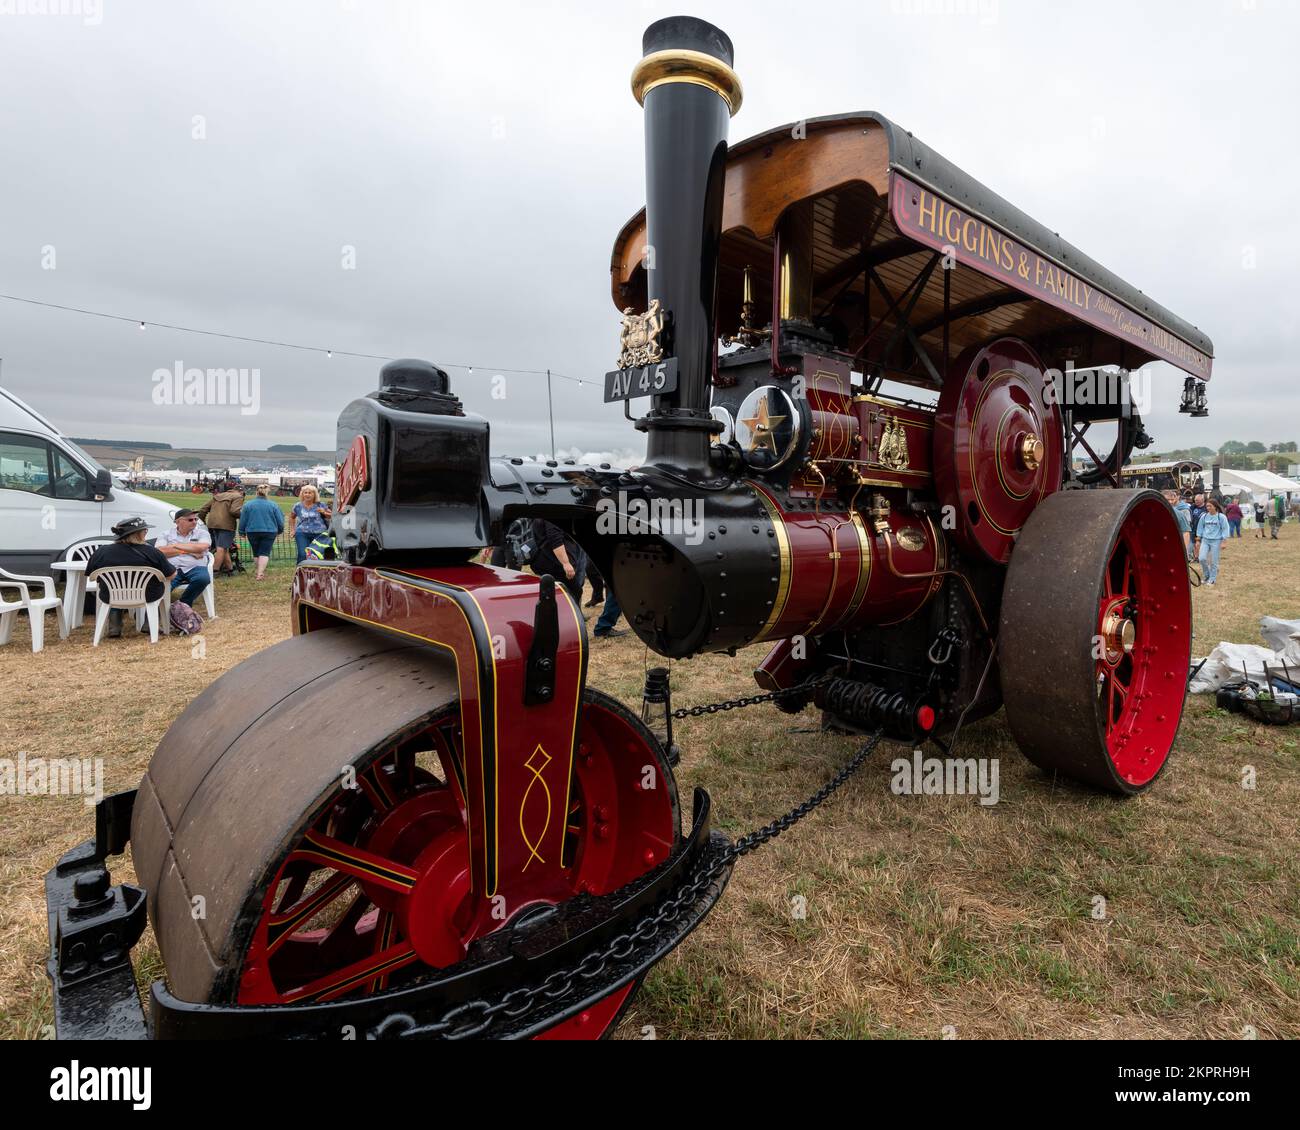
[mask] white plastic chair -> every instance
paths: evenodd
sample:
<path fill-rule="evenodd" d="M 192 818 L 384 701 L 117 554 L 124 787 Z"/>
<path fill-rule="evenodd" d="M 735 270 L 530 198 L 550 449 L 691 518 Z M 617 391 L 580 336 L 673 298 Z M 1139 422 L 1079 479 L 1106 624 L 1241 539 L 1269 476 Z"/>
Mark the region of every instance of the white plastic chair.
<path fill-rule="evenodd" d="M 64 608 L 70 631 L 80 627 L 84 619 L 84 599 L 86 591 L 86 579 L 84 571 L 69 571 L 65 575 Z M 87 562 L 97 549 L 105 545 L 115 544 L 113 538 L 92 538 L 75 544 L 69 548 L 62 562 L 55 562 L 56 566 L 69 562 Z"/>
<path fill-rule="evenodd" d="M 201 594 L 205 604 L 208 619 L 213 620 L 217 618 L 214 594 L 216 586 L 216 577 L 214 569 L 214 555 L 209 551 L 205 557 L 205 564 L 210 574 L 211 581 L 206 589 Z"/>
<path fill-rule="evenodd" d="M 160 610 L 166 598 L 168 582 L 161 571 L 151 566 L 103 566 L 88 575 L 87 582 L 96 594 L 96 618 L 92 646 L 98 646 L 111 609 L 140 610 L 147 617 L 152 644 L 158 641 Z M 163 587 L 163 595 L 150 601 L 146 595 L 150 580 L 157 580 Z M 109 594 L 106 600 L 100 594 L 99 581 L 104 582 Z"/>
<path fill-rule="evenodd" d="M 69 635 L 69 626 L 60 598 L 55 595 L 54 583 L 52 578 L 12 574 L 0 568 L 0 589 L 15 589 L 18 594 L 18 601 L 6 600 L 0 592 L 0 646 L 10 641 L 13 624 L 19 613 L 24 610 L 28 612 L 33 654 L 44 649 L 44 614 L 51 609 L 55 609 L 60 640 Z M 33 598 L 30 592 L 30 586 L 41 586 L 44 596 Z"/>
<path fill-rule="evenodd" d="M 115 544 L 115 538 L 96 538 L 79 542 L 70 547 L 64 560 L 88 560 L 100 546 Z"/>

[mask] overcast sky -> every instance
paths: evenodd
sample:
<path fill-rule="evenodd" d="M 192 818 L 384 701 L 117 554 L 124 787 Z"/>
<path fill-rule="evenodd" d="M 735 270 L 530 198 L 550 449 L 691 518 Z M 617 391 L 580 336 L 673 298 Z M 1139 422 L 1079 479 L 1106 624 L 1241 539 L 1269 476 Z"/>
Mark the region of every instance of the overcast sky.
<path fill-rule="evenodd" d="M 545 378 L 508 376 L 503 401 L 487 395 L 496 368 L 556 369 L 588 383 L 555 382 L 557 444 L 586 451 L 640 449 L 643 441 L 601 397 L 599 378 L 617 356 L 618 316 L 609 299 L 609 252 L 617 229 L 643 203 L 643 123 L 627 84 L 647 23 L 682 10 L 715 22 L 732 36 L 746 97 L 731 140 L 808 116 L 877 108 L 986 184 L 1211 336 L 1216 352 L 1208 421 L 1178 416 L 1179 374 L 1168 368 L 1148 425 L 1160 449 L 1237 439 L 1299 440 L 1295 260 L 1300 243 L 1300 163 L 1294 121 L 1300 102 L 1300 13 L 1294 0 L 1208 0 L 1159 3 L 962 0 L 532 4 L 370 0 L 0 0 L 0 292 L 147 319 L 342 350 L 476 365 L 473 378 L 452 368 L 454 390 L 492 419 L 495 451 L 533 453 L 547 448 Z M 74 435 L 258 448 L 280 441 L 332 449 L 335 415 L 348 400 L 374 388 L 380 362 L 195 336 L 0 301 L 0 382 Z M 260 411 L 250 416 L 233 406 L 178 407 L 154 404 L 152 373 L 177 366 L 260 368 Z"/>

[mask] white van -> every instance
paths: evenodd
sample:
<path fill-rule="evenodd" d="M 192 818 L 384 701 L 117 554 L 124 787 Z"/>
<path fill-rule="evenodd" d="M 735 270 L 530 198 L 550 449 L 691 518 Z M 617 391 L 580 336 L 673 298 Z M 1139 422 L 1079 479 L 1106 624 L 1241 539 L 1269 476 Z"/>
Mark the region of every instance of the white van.
<path fill-rule="evenodd" d="M 0 568 L 22 574 L 51 575 L 50 563 L 63 558 L 70 546 L 87 539 L 111 537 L 111 527 L 125 518 L 138 515 L 150 522 L 149 541 L 170 528 L 175 507 L 132 490 L 16 396 L 0 388 Z"/>

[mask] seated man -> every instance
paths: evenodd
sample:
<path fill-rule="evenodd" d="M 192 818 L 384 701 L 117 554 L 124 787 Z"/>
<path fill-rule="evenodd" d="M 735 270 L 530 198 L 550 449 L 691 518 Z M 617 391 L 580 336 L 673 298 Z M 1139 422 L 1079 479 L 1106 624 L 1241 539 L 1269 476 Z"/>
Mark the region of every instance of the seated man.
<path fill-rule="evenodd" d="M 176 573 L 172 581 L 173 590 L 183 583 L 186 587 L 178 599 L 191 607 L 213 579 L 205 561 L 212 541 L 210 534 L 192 509 L 177 510 L 174 527 L 156 539 L 156 548 L 176 566 Z"/>
<path fill-rule="evenodd" d="M 145 542 L 149 524 L 143 517 L 130 517 L 112 526 L 112 532 L 117 540 L 96 549 L 87 563 L 87 575 L 107 566 L 149 566 L 157 569 L 167 577 L 172 577 L 176 569 L 159 550 Z M 118 638 L 122 636 L 123 610 L 115 608 L 109 610 L 107 637 Z M 156 600 L 164 594 L 161 582 L 151 579 L 147 585 L 145 595 L 148 600 Z M 107 599 L 109 595 L 105 581 L 99 580 L 100 598 Z"/>

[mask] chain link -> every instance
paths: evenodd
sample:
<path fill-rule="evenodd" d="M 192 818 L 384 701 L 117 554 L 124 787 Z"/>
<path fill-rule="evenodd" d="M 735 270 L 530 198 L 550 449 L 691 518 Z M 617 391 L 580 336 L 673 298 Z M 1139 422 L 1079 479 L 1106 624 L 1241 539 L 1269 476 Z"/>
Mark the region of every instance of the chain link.
<path fill-rule="evenodd" d="M 495 1002 L 476 1000 L 454 1006 L 438 1020 L 420 1025 L 409 1013 L 397 1013 L 385 1018 L 372 1030 L 374 1039 L 401 1038 L 462 1040 L 485 1034 L 500 1016 L 519 1020 L 543 1001 L 558 1003 L 573 994 L 581 981 L 594 981 L 606 972 L 611 962 L 625 961 L 640 947 L 652 942 L 702 896 L 719 877 L 739 860 L 780 835 L 816 810 L 861 769 L 882 738 L 878 730 L 842 768 L 814 794 L 768 824 L 742 836 L 717 853 L 705 852 L 692 873 L 669 897 L 644 914 L 630 930 L 609 940 L 603 947 L 588 952 L 577 964 L 554 972 L 536 985 L 516 988 Z M 674 711 L 674 717 L 696 716 L 758 704 L 810 690 L 829 679 L 827 675 L 784 690 Z"/>
<path fill-rule="evenodd" d="M 793 697 L 815 689 L 830 680 L 834 676 L 826 674 L 785 689 L 706 704 L 677 709 L 672 712 L 672 717 L 676 719 L 713 714 Z"/>

